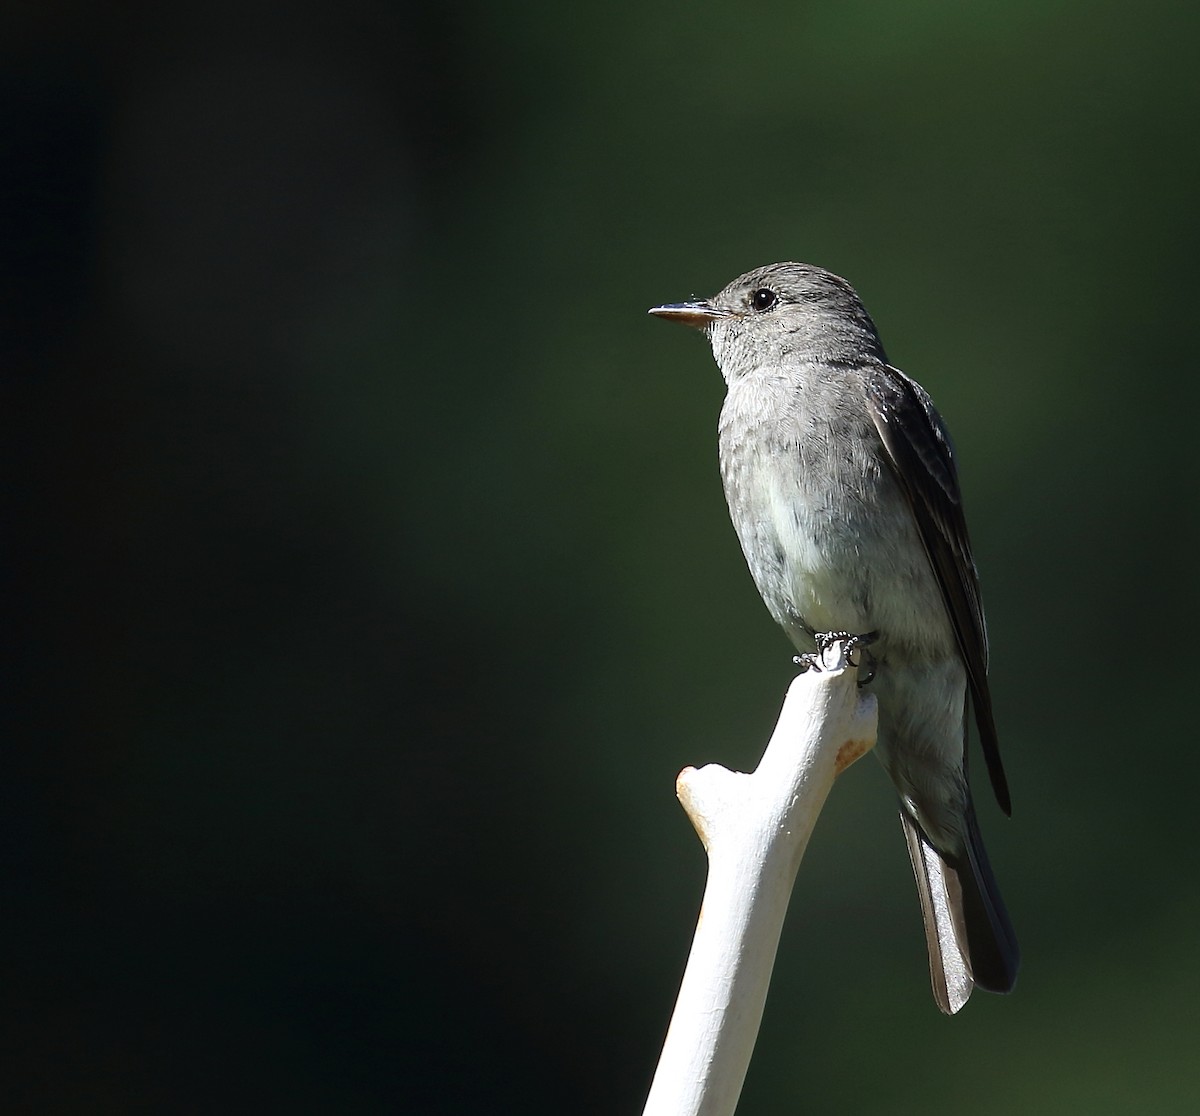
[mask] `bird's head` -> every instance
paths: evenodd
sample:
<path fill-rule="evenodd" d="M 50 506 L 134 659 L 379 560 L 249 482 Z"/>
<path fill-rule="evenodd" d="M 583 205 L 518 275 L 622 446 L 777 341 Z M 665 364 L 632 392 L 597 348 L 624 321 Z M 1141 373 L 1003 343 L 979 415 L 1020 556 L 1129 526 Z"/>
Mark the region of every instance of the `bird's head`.
<path fill-rule="evenodd" d="M 739 277 L 710 299 L 697 300 L 654 307 L 648 313 L 704 330 L 709 336 L 718 365 L 729 383 L 756 370 L 770 370 L 794 360 L 857 364 L 886 360 L 875 326 L 853 288 L 844 279 L 813 265 L 789 262 L 764 266 Z"/>

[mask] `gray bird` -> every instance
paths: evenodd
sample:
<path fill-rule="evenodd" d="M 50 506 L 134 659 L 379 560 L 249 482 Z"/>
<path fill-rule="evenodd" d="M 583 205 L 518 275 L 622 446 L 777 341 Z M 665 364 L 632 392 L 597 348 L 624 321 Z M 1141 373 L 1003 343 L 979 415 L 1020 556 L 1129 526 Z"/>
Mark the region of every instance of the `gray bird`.
<path fill-rule="evenodd" d="M 728 389 L 719 424 L 720 467 L 731 518 L 756 585 L 769 611 L 807 661 L 834 638 L 852 636 L 861 651 L 860 681 L 878 694 L 877 753 L 895 785 L 924 918 L 934 996 L 942 1011 L 952 1015 L 964 1005 L 975 985 L 995 993 L 1012 990 L 1019 963 L 1018 946 L 982 843 L 967 778 L 966 738 L 968 693 L 994 793 L 1005 813 L 1010 813 L 1009 793 L 998 750 L 987 677 L 988 647 L 979 586 L 963 513 L 953 450 L 944 423 L 924 389 L 888 362 L 873 322 L 850 283 L 822 269 L 801 263 L 780 263 L 757 269 L 735 280 L 712 299 L 654 307 L 649 313 L 705 330 Z"/>

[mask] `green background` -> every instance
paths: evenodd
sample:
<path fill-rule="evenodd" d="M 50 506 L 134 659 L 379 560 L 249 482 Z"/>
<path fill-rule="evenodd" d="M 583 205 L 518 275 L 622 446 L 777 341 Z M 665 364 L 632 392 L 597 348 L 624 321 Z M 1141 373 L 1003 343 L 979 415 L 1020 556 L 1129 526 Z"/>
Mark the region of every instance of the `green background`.
<path fill-rule="evenodd" d="M 1199 16 L 1182 4 L 870 2 L 576 5 L 213 2 L 170 5 L 14 5 L 0 16 L 0 313 L 13 470 L 11 719 L 4 791 L 6 1112 L 620 1113 L 641 1111 L 685 959 L 704 881 L 704 855 L 672 793 L 685 764 L 754 766 L 791 674 L 790 648 L 757 599 L 728 523 L 715 466 L 720 379 L 702 339 L 647 318 L 647 306 L 714 292 L 741 271 L 778 259 L 806 259 L 851 278 L 874 315 L 892 360 L 928 387 L 953 430 L 989 617 L 996 708 L 1015 807 L 1010 823 L 980 793 L 983 830 L 1025 951 L 1014 996 L 978 996 L 950 1021 L 932 1006 L 915 894 L 887 779 L 867 760 L 836 786 L 801 871 L 740 1113 L 1191 1113 L 1199 1106 L 1195 683 L 1197 168 Z"/>

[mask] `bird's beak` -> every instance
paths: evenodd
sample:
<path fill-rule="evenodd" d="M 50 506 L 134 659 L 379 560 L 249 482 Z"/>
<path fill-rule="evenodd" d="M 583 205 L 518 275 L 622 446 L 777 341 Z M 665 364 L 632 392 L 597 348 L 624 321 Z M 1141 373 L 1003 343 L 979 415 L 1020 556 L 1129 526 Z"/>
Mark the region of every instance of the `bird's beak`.
<path fill-rule="evenodd" d="M 649 314 L 696 328 L 704 328 L 714 321 L 731 316 L 730 312 L 717 307 L 707 300 L 662 305 L 649 309 Z"/>

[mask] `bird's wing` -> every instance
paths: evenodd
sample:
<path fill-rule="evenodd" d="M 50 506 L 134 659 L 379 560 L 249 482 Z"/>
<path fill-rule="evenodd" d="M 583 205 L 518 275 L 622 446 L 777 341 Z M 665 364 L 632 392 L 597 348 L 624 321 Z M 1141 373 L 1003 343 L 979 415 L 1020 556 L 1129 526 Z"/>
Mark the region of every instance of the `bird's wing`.
<path fill-rule="evenodd" d="M 912 509 L 951 620 L 966 670 L 984 757 L 997 800 L 1007 815 L 1011 810 L 1009 791 L 1000 756 L 987 678 L 988 645 L 979 584 L 962 507 L 956 467 L 950 437 L 928 394 L 915 381 L 891 366 L 880 364 L 866 372 L 868 410 L 880 435 L 901 488 Z"/>

